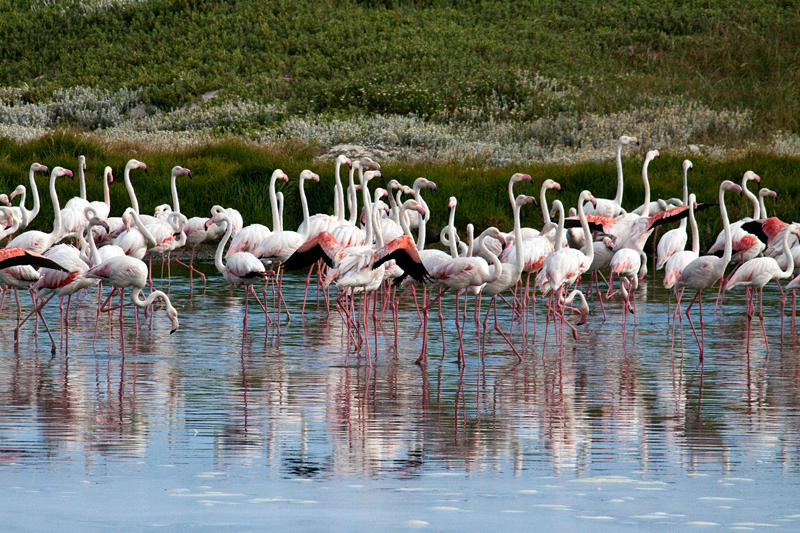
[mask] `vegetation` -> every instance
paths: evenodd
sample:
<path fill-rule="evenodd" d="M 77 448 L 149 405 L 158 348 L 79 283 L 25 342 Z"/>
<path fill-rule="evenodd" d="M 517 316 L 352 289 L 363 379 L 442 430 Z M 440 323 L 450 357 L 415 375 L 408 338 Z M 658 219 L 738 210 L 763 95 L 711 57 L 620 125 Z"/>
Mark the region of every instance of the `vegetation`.
<path fill-rule="evenodd" d="M 218 90 L 220 100 L 274 105 L 286 112 L 256 115 L 246 129 L 259 129 L 298 114 L 314 113 L 336 118 L 375 114 L 414 115 L 433 122 L 511 120 L 519 122 L 614 113 L 647 105 L 665 105 L 691 94 L 691 100 L 714 110 L 752 113 L 751 138 L 766 132 L 800 130 L 800 14 L 793 2 L 710 0 L 702 3 L 629 0 L 547 0 L 466 2 L 462 0 L 345 0 L 336 2 L 227 0 L 0 0 L 0 82 L 10 97 L 31 103 L 43 102 L 72 87 L 138 91 L 148 114 L 201 103 Z M 691 142 L 706 143 L 740 140 L 743 132 L 712 127 L 697 133 Z M 61 119 L 72 124 L 83 122 L 66 113 Z"/>
<path fill-rule="evenodd" d="M 80 154 L 87 156 L 87 188 L 89 199 L 102 199 L 102 169 L 107 164 L 113 167 L 115 180 L 111 188 L 112 215 L 119 216 L 130 203 L 122 181 L 124 165 L 132 156 L 147 163 L 149 172 L 135 171 L 132 180 L 143 212 L 152 212 L 156 204 L 171 203 L 169 185 L 171 168 L 176 164 L 191 168 L 195 179 L 181 177 L 178 186 L 182 212 L 188 216 L 209 216 L 210 207 L 215 204 L 238 208 L 247 223 L 258 222 L 271 225 L 267 183 L 273 170 L 281 167 L 290 177 L 289 184 L 282 187 L 286 200 L 286 228 L 296 227 L 302 219 L 296 179 L 302 169 L 309 168 L 321 175 L 321 184 L 307 183 L 306 190 L 311 212 L 332 212 L 333 186 L 333 160 L 317 160 L 313 149 L 294 143 L 265 147 L 234 141 L 226 141 L 178 150 L 159 150 L 144 145 L 100 143 L 83 135 L 60 133 L 25 143 L 0 138 L 0 190 L 10 191 L 19 183 L 28 184 L 27 169 L 34 160 L 51 167 L 58 165 L 74 169 Z M 533 184 L 519 183 L 516 192 L 538 196 L 540 184 L 546 178 L 556 179 L 562 186 L 561 193 L 551 192 L 549 200 L 560 198 L 567 205 L 575 205 L 581 189 L 589 189 L 598 197 L 613 198 L 616 188 L 616 172 L 611 159 L 605 162 L 574 165 L 532 165 L 495 169 L 446 163 L 387 164 L 383 166 L 381 179 L 371 182 L 371 187 L 382 186 L 392 177 L 410 185 L 417 176 L 425 176 L 437 183 L 438 190 L 424 195 L 432 210 L 432 227 L 438 229 L 447 223 L 447 199 L 454 195 L 459 199 L 456 222 L 462 230 L 468 221 L 482 229 L 491 225 L 510 231 L 512 223 L 506 188 L 511 173 L 518 171 L 531 173 Z M 691 190 L 697 193 L 699 201 L 716 202 L 719 183 L 725 179 L 740 181 L 745 169 L 755 169 L 762 179 L 762 184 L 776 191 L 779 197 L 773 206 L 769 204 L 770 213 L 789 221 L 795 217 L 795 199 L 800 195 L 794 177 L 800 174 L 800 159 L 752 153 L 735 160 L 720 161 L 704 158 L 693 158 L 694 167 L 689 176 Z M 649 170 L 653 198 L 681 196 L 681 157 L 666 155 L 651 163 Z M 626 179 L 623 205 L 631 210 L 644 200 L 641 177 L 643 152 L 631 152 L 623 158 Z M 713 209 L 698 216 L 704 250 L 711 244 L 722 224 Z M 38 229 L 51 228 L 53 213 L 47 194 L 47 176 L 40 175 L 37 180 L 42 196 L 42 212 L 32 226 Z M 750 215 L 751 207 L 741 199 L 731 197 L 728 204 L 732 219 Z M 78 193 L 78 182 L 64 179 L 56 184 L 62 203 Z M 531 206 L 522 211 L 523 225 L 541 226 L 541 210 Z"/>

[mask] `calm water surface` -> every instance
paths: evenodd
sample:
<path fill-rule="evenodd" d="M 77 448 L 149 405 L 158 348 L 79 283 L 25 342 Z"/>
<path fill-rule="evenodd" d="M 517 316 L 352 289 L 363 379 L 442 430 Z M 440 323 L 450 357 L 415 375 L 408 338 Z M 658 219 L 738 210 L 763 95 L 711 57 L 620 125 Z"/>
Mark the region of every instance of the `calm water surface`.
<path fill-rule="evenodd" d="M 535 340 L 532 323 L 522 365 L 498 335 L 489 337 L 484 364 L 480 364 L 473 321 L 466 329 L 467 365 L 457 366 L 452 296 L 444 300 L 446 352 L 443 358 L 439 322 L 431 320 L 428 368 L 413 365 L 421 344 L 419 321 L 409 299 L 401 306 L 397 352 L 389 312 L 378 335 L 377 360 L 351 355 L 345 367 L 347 337 L 337 313 L 327 316 L 314 291 L 310 311 L 301 320 L 302 278 L 287 275 L 285 291 L 294 320 L 265 331 L 264 313 L 252 313 L 246 343 L 242 344 L 243 295 L 214 276 L 204 290 L 174 270 L 170 293 L 180 313 L 181 329 L 172 336 L 163 309 L 141 323 L 137 337 L 131 310 L 126 313 L 126 356 L 121 356 L 117 326 L 109 338 L 107 318 L 101 318 L 99 334 L 94 338 L 94 290 L 71 314 L 70 349 L 51 356 L 49 338 L 26 323 L 18 351 L 13 346 L 14 313 L 7 298 L 0 321 L 0 529 L 20 531 L 147 529 L 234 531 L 262 531 L 267 527 L 331 531 L 420 529 L 442 531 L 530 530 L 561 531 L 727 529 L 800 530 L 800 342 L 787 328 L 782 345 L 776 292 L 766 291 L 769 356 L 757 320 L 752 323 L 750 355 L 745 350 L 746 327 L 742 292 L 727 297 L 723 314 L 712 315 L 711 294 L 707 295 L 706 361 L 702 375 L 690 329 L 671 351 L 665 291 L 649 280 L 650 293 L 639 295 L 637 326 L 630 320 L 623 345 L 619 301 L 608 304 L 606 324 L 594 300 L 589 322 L 560 354 L 551 332 L 544 347 L 542 303 Z M 58 342 L 58 306 L 51 303 L 45 314 Z M 501 307 L 501 325 L 508 330 L 512 313 Z"/>

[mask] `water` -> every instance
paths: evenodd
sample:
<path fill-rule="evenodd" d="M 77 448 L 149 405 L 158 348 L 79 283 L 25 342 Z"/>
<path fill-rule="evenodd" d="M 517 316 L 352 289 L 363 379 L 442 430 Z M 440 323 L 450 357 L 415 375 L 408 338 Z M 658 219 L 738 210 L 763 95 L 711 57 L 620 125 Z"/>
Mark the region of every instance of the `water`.
<path fill-rule="evenodd" d="M 294 321 L 265 332 L 265 317 L 252 306 L 247 343 L 241 341 L 244 296 L 213 276 L 204 292 L 174 269 L 170 292 L 180 314 L 181 329 L 172 336 L 163 309 L 142 323 L 137 337 L 131 310 L 126 313 L 126 357 L 121 356 L 116 326 L 110 340 L 105 316 L 94 340 L 94 292 L 72 311 L 69 355 L 61 349 L 53 357 L 44 329 L 36 339 L 26 323 L 18 351 L 12 346 L 14 315 L 7 300 L 0 321 L 0 509 L 4 531 L 196 530 L 225 531 L 301 530 L 460 531 L 514 530 L 579 531 L 691 529 L 714 524 L 727 529 L 799 530 L 800 470 L 800 366 L 796 337 L 787 330 L 781 346 L 777 291 L 764 291 L 771 352 L 768 356 L 758 320 L 752 322 L 750 355 L 746 354 L 743 294 L 737 291 L 725 300 L 724 313 L 713 316 L 711 294 L 706 295 L 706 361 L 701 375 L 695 342 L 689 329 L 671 354 L 665 290 L 653 289 L 639 295 L 637 326 L 630 320 L 623 345 L 619 301 L 608 304 L 605 324 L 594 300 L 589 322 L 559 356 L 551 334 L 543 354 L 543 305 L 539 304 L 537 338 L 529 338 L 522 365 L 498 335 L 489 337 L 484 363 L 480 365 L 472 321 L 466 331 L 467 366 L 457 366 L 452 296 L 444 298 L 448 349 L 443 360 L 439 322 L 431 320 L 428 368 L 413 365 L 421 345 L 419 319 L 408 299 L 401 308 L 398 349 L 395 353 L 388 310 L 372 366 L 353 354 L 344 366 L 347 339 L 338 316 L 318 311 L 314 292 L 310 311 L 301 320 L 302 279 L 289 275 L 284 288 Z M 58 340 L 58 308 L 52 301 L 45 314 Z M 510 311 L 500 308 L 500 325 L 509 330 Z"/>

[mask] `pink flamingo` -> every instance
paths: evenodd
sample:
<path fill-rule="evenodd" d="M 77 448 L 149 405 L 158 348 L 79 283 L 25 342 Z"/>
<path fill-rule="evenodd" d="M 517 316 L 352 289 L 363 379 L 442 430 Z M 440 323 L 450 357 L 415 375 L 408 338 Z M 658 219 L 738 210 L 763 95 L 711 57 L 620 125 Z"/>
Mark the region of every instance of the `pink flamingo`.
<path fill-rule="evenodd" d="M 724 228 L 725 240 L 725 246 L 722 258 L 712 255 L 701 256 L 694 260 L 685 267 L 673 286 L 676 291 L 686 288 L 697 292 L 687 308 L 686 313 L 700 350 L 700 361 L 702 366 L 704 359 L 704 324 L 702 316 L 702 290 L 709 288 L 715 284 L 722 277 L 731 258 L 732 248 L 732 239 L 730 225 L 724 201 L 724 191 L 731 190 L 741 193 L 743 187 L 726 180 L 720 185 L 719 194 L 719 204 Z M 692 305 L 699 299 L 700 310 L 700 327 L 702 340 L 698 337 L 691 318 L 690 311 Z M 680 306 L 680 299 L 676 305 Z"/>
<path fill-rule="evenodd" d="M 162 299 L 166 307 L 167 316 L 172 322 L 171 335 L 179 328 L 178 314 L 167 295 L 161 291 L 154 291 L 145 299 L 141 301 L 140 296 L 144 287 L 147 283 L 148 273 L 146 264 L 139 259 L 129 256 L 116 256 L 92 268 L 84 276 L 88 278 L 97 278 L 118 290 L 120 294 L 120 304 L 114 307 L 107 306 L 114 293 L 113 290 L 101 308 L 101 312 L 108 312 L 119 309 L 121 351 L 124 357 L 124 325 L 123 321 L 124 293 L 125 289 L 130 287 L 132 289 L 130 297 L 131 301 L 136 307 L 144 309 L 148 307 L 158 298 Z"/>
<path fill-rule="evenodd" d="M 225 233 L 218 246 L 215 255 L 215 265 L 228 283 L 234 284 L 238 288 L 245 287 L 245 312 L 243 322 L 243 342 L 247 335 L 248 297 L 251 292 L 264 311 L 269 323 L 270 320 L 266 308 L 261 302 L 255 292 L 252 285 L 258 281 L 265 278 L 269 275 L 264 266 L 254 255 L 248 252 L 237 252 L 227 257 L 227 262 L 223 264 L 222 257 L 224 248 L 230 238 L 233 228 L 230 218 L 221 206 L 216 206 L 211 210 L 216 214 L 206 223 L 207 227 L 214 223 L 225 224 Z"/>
<path fill-rule="evenodd" d="M 226 258 L 235 253 L 242 252 L 248 252 L 252 254 L 261 242 L 274 231 L 281 231 L 282 227 L 277 202 L 277 197 L 275 189 L 275 184 L 278 179 L 284 180 L 284 183 L 288 183 L 288 176 L 280 169 L 276 169 L 272 174 L 269 185 L 269 193 L 272 212 L 273 230 L 261 224 L 252 224 L 244 228 L 234 237 L 226 254 Z"/>
<path fill-rule="evenodd" d="M 618 141 L 616 149 L 617 189 L 615 198 L 613 200 L 603 199 L 598 199 L 596 205 L 588 203 L 583 206 L 585 214 L 590 215 L 597 215 L 605 217 L 616 217 L 620 215 L 622 211 L 621 205 L 623 197 L 623 171 L 621 159 L 622 146 L 633 145 L 638 145 L 639 143 L 636 137 L 625 136 L 621 136 Z"/>
<path fill-rule="evenodd" d="M 686 228 L 687 220 L 682 218 L 679 227 L 665 232 L 659 241 L 657 247 L 657 259 L 656 270 L 662 269 L 665 265 L 668 259 L 677 252 L 684 250 L 688 239 Z M 693 166 L 691 161 L 687 159 L 683 163 L 683 202 L 684 206 L 689 205 L 688 186 L 688 172 Z"/>
<path fill-rule="evenodd" d="M 51 173 L 50 180 L 50 194 L 55 216 L 54 227 L 52 232 L 48 233 L 32 230 L 21 234 L 14 238 L 7 246 L 7 248 L 24 248 L 28 250 L 42 254 L 53 245 L 61 234 L 61 211 L 58 196 L 56 191 L 55 184 L 57 178 L 63 176 L 73 177 L 72 171 L 59 167 L 54 167 Z"/>
<path fill-rule="evenodd" d="M 786 296 L 778 280 L 791 278 L 794 268 L 794 263 L 791 250 L 788 243 L 790 236 L 797 235 L 800 230 L 797 225 L 791 223 L 783 237 L 783 250 L 786 261 L 785 269 L 781 269 L 777 260 L 771 257 L 757 257 L 746 262 L 731 276 L 726 285 L 726 291 L 740 285 L 746 288 L 748 306 L 747 313 L 748 323 L 752 318 L 755 310 L 754 303 L 754 292 L 758 288 L 760 298 L 759 313 L 768 353 L 769 349 L 763 317 L 763 287 L 772 280 L 776 281 L 782 294 L 781 305 L 782 330 L 783 328 L 783 314 Z M 748 352 L 749 350 L 749 333 L 748 335 Z"/>

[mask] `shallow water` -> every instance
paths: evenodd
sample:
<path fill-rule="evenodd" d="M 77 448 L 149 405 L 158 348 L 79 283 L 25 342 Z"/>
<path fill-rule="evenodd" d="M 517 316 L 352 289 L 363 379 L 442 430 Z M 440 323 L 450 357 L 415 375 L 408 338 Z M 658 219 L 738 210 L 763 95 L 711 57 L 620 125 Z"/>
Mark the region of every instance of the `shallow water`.
<path fill-rule="evenodd" d="M 452 295 L 444 298 L 446 353 L 443 360 L 439 321 L 431 319 L 427 368 L 412 364 L 420 352 L 421 332 L 416 311 L 408 296 L 401 307 L 396 352 L 388 310 L 370 366 L 364 356 L 350 355 L 345 367 L 347 336 L 335 311 L 328 317 L 314 290 L 305 321 L 300 316 L 303 278 L 287 275 L 284 290 L 294 320 L 265 331 L 265 316 L 252 305 L 247 342 L 242 343 L 243 293 L 229 290 L 217 275 L 191 291 L 184 271 L 174 269 L 169 291 L 180 314 L 181 328 L 172 336 L 163 309 L 141 323 L 136 336 L 132 310 L 126 310 L 125 357 L 121 356 L 116 320 L 110 337 L 105 316 L 95 339 L 94 291 L 72 308 L 68 356 L 61 346 L 54 357 L 44 329 L 35 338 L 32 323 L 24 326 L 19 349 L 13 348 L 14 313 L 7 298 L 0 321 L 0 503 L 4 531 L 144 529 L 235 531 L 304 529 L 333 531 L 418 529 L 448 531 L 523 530 L 646 530 L 716 525 L 728 529 L 800 530 L 800 410 L 798 342 L 788 326 L 781 345 L 777 290 L 765 290 L 765 310 L 771 350 L 768 356 L 758 318 L 751 323 L 751 353 L 747 355 L 743 292 L 726 297 L 723 313 L 713 315 L 711 294 L 706 295 L 706 358 L 701 374 L 696 344 L 689 328 L 671 353 L 666 294 L 652 282 L 638 297 L 636 326 L 629 320 L 623 345 L 619 300 L 607 304 L 605 324 L 594 297 L 588 325 L 581 326 L 577 342 L 569 336 L 562 354 L 555 347 L 552 327 L 543 351 L 544 305 L 539 301 L 536 338 L 531 325 L 527 344 L 517 340 L 526 364 L 521 364 L 498 334 L 490 335 L 481 364 L 470 310 L 465 338 L 466 366 L 458 369 Z M 44 314 L 58 341 L 58 306 L 51 303 Z M 508 332 L 512 313 L 500 306 L 500 325 Z"/>

